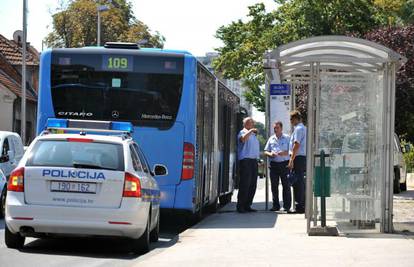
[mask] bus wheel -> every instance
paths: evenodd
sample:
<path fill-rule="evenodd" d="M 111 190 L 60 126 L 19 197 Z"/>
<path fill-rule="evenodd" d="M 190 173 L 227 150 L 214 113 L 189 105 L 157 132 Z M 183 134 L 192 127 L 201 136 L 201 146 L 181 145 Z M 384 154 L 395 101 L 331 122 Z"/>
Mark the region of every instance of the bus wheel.
<path fill-rule="evenodd" d="M 208 211 L 211 213 L 216 213 L 218 209 L 218 198 L 216 198 L 213 202 L 213 203 L 208 206 Z"/>
<path fill-rule="evenodd" d="M 186 225 L 189 227 L 193 226 L 202 220 L 203 216 L 203 208 L 201 207 L 194 213 L 188 213 L 186 217 Z"/>

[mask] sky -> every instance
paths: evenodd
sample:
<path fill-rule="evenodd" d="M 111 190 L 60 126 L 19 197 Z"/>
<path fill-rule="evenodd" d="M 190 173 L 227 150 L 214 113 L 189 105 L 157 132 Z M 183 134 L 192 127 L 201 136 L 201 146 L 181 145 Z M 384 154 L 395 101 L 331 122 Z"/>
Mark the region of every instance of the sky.
<path fill-rule="evenodd" d="M 165 0 L 131 0 L 135 16 L 149 26 L 152 31 L 158 31 L 166 37 L 165 48 L 187 50 L 197 56 L 201 56 L 208 52 L 214 51 L 214 48 L 221 46 L 221 42 L 213 36 L 220 26 L 229 24 L 233 21 L 240 19 L 245 19 L 248 12 L 248 6 L 252 5 L 259 2 L 264 2 L 268 11 L 274 9 L 276 5 L 273 0 L 177 0 L 173 1 Z M 27 0 L 28 4 L 28 41 L 37 49 L 41 52 L 43 39 L 52 29 L 52 21 L 51 16 L 56 10 L 59 0 Z M 0 26 L 0 33 L 11 40 L 14 30 L 22 30 L 22 6 L 23 0 L 0 0 L 0 16 L 2 19 Z"/>
<path fill-rule="evenodd" d="M 136 18 L 147 24 L 152 31 L 159 31 L 166 39 L 164 48 L 186 50 L 197 56 L 202 56 L 218 47 L 222 45 L 221 41 L 214 37 L 215 32 L 220 26 L 229 24 L 233 21 L 240 19 L 247 20 L 248 6 L 260 2 L 264 2 L 268 11 L 273 10 L 276 6 L 273 0 L 177 0 L 173 1 L 165 0 L 131 0 Z M 38 51 L 42 51 L 42 40 L 52 29 L 52 21 L 51 16 L 56 10 L 59 0 L 27 0 L 28 4 L 28 20 L 27 39 Z M 12 39 L 14 30 L 22 30 L 22 6 L 23 0 L 0 0 L 0 17 L 2 21 L 0 24 L 0 33 L 7 38 Z"/>

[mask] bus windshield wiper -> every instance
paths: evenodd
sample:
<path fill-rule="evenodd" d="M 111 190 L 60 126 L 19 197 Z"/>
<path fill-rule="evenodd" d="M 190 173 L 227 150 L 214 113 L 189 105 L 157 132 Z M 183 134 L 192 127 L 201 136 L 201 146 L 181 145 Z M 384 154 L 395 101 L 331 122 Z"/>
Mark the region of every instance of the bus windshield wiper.
<path fill-rule="evenodd" d="M 83 163 L 73 163 L 73 167 L 78 168 L 82 168 L 99 169 L 111 170 L 115 170 L 117 169 L 102 166 L 100 165 L 89 164 Z"/>

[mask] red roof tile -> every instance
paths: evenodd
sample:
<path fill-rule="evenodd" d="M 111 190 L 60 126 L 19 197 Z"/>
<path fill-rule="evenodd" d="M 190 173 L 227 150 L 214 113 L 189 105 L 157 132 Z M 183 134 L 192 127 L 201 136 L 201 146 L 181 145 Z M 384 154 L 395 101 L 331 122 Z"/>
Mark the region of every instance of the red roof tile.
<path fill-rule="evenodd" d="M 20 97 L 21 97 L 22 90 L 21 89 L 21 85 L 20 85 L 9 76 L 7 74 L 0 70 L 0 84 L 1 84 Z M 35 102 L 37 102 L 37 99 L 35 95 L 30 90 L 26 89 L 26 96 L 27 100 Z"/>
<path fill-rule="evenodd" d="M 21 65 L 22 63 L 22 49 L 18 44 L 13 41 L 8 39 L 1 35 L 0 36 L 0 51 L 12 65 Z M 28 53 L 26 53 L 26 60 L 27 58 L 26 64 L 29 65 L 38 65 L 39 63 L 39 56 L 36 50 L 32 47 L 28 47 Z"/>

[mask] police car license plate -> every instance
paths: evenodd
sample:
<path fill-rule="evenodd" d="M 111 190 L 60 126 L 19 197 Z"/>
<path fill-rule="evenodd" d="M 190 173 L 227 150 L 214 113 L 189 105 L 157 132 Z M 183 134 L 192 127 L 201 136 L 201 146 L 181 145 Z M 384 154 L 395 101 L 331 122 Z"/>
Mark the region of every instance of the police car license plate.
<path fill-rule="evenodd" d="M 86 183 L 76 182 L 56 181 L 52 181 L 51 184 L 51 191 L 56 192 L 67 192 L 86 193 L 90 193 L 95 194 L 96 192 L 96 184 L 94 183 Z"/>

